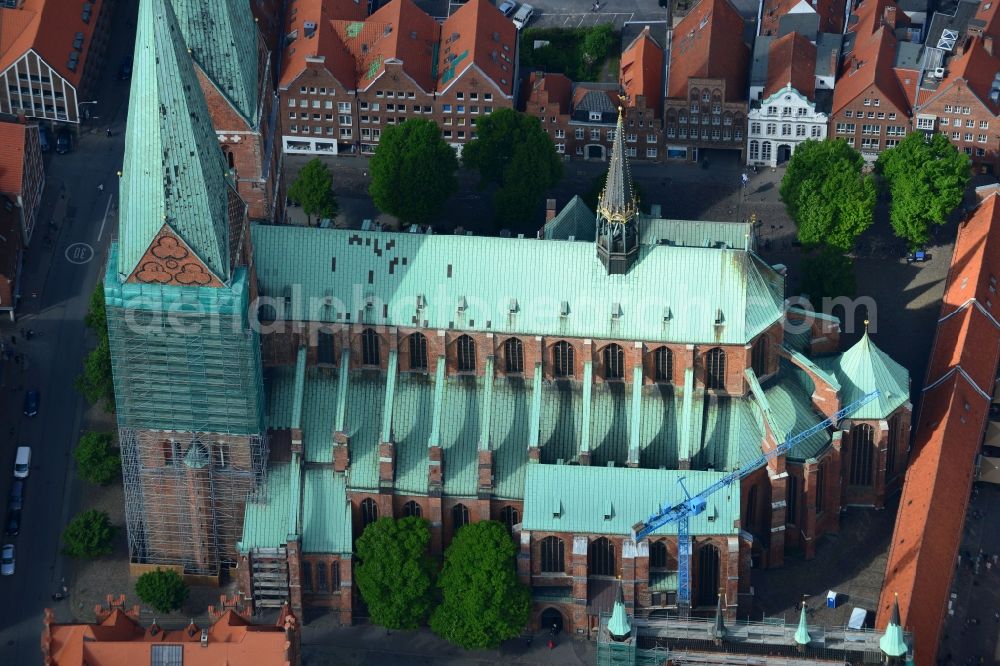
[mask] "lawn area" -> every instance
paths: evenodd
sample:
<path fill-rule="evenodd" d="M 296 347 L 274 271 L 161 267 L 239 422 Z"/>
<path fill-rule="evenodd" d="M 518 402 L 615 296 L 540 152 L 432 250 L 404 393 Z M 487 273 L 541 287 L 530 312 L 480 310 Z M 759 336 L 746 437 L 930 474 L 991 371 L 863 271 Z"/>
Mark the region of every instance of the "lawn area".
<path fill-rule="evenodd" d="M 522 67 L 531 70 L 539 70 L 551 73 L 562 73 L 575 81 L 597 81 L 600 74 L 602 66 L 616 49 L 620 36 L 615 32 L 610 24 L 601 24 L 587 28 L 530 28 L 522 31 L 520 54 Z M 545 41 L 549 43 L 536 49 L 533 45 L 535 41 Z"/>

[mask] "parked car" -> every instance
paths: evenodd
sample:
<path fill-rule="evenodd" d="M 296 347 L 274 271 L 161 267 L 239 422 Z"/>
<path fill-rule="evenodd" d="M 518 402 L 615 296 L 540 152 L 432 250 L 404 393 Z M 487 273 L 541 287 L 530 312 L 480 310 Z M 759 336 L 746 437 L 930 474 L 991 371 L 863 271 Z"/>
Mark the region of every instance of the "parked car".
<path fill-rule="evenodd" d="M 24 413 L 26 416 L 33 417 L 37 415 L 38 411 L 40 395 L 38 390 L 33 389 L 26 392 L 24 400 Z"/>
<path fill-rule="evenodd" d="M 120 65 L 118 75 L 119 80 L 127 80 L 131 78 L 133 65 L 133 58 L 130 54 L 129 56 L 124 57 Z"/>
<path fill-rule="evenodd" d="M 0 552 L 0 575 L 6 576 L 13 575 L 15 571 L 15 548 L 13 544 L 5 544 L 2 548 L 2 552 Z"/>
<path fill-rule="evenodd" d="M 21 510 L 8 512 L 5 533 L 8 536 L 17 536 L 20 530 L 21 516 Z"/>
<path fill-rule="evenodd" d="M 64 154 L 70 152 L 72 149 L 72 136 L 68 130 L 61 130 L 57 133 L 56 144 L 56 150 L 57 154 Z"/>
<path fill-rule="evenodd" d="M 518 6 L 514 0 L 504 0 L 498 7 L 499 10 L 504 16 L 509 17 L 515 12 Z"/>
<path fill-rule="evenodd" d="M 23 504 L 25 481 L 18 479 L 13 482 L 11 488 L 9 495 L 8 506 L 9 510 L 20 510 L 23 508 Z"/>
<path fill-rule="evenodd" d="M 514 15 L 512 20 L 516 28 L 519 30 L 523 29 L 530 21 L 533 16 L 534 8 L 528 4 L 523 4 Z"/>
<path fill-rule="evenodd" d="M 39 125 L 39 131 L 40 147 L 42 152 L 47 152 L 50 150 L 52 141 L 49 129 L 44 125 Z"/>
<path fill-rule="evenodd" d="M 29 475 L 31 454 L 31 448 L 26 446 L 21 446 L 17 448 L 14 470 L 14 477 L 17 479 L 24 479 Z"/>

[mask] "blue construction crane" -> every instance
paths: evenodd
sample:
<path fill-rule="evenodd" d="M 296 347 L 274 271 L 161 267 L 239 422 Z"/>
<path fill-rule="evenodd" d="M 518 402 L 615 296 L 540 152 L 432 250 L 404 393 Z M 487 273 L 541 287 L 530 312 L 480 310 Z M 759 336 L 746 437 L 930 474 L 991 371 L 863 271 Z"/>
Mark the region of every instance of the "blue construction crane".
<path fill-rule="evenodd" d="M 633 538 L 637 542 L 667 524 L 678 523 L 678 609 L 685 616 L 691 609 L 690 574 L 691 540 L 689 529 L 689 518 L 702 513 L 706 508 L 708 498 L 721 489 L 729 486 L 764 466 L 771 460 L 790 451 L 797 445 L 814 434 L 836 423 L 877 397 L 880 393 L 876 389 L 838 411 L 834 415 L 795 435 L 788 437 L 779 446 L 726 475 L 694 496 L 689 494 L 683 483 L 684 477 L 679 478 L 678 482 L 685 497 L 682 501 L 668 508 L 662 508 L 647 519 L 632 526 Z"/>

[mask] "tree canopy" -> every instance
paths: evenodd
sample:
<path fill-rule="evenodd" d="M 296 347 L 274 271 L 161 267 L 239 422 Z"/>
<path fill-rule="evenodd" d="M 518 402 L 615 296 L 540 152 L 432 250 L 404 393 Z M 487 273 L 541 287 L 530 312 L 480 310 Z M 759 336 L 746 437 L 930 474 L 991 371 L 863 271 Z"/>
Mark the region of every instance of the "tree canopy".
<path fill-rule="evenodd" d="M 173 569 L 158 569 L 147 572 L 138 577 L 135 586 L 136 593 L 141 600 L 159 612 L 168 613 L 181 609 L 189 594 L 189 588 L 181 575 Z"/>
<path fill-rule="evenodd" d="M 798 145 L 788 164 L 780 189 L 780 195 L 797 226 L 799 242 L 811 246 L 825 244 L 845 252 L 853 248 L 858 236 L 871 225 L 876 197 L 875 185 L 870 177 L 862 174 L 863 157 L 843 140 L 819 141 L 807 140 Z"/>
<path fill-rule="evenodd" d="M 115 412 L 115 398 L 105 305 L 104 283 L 98 282 L 92 294 L 88 311 L 84 318 L 84 323 L 98 338 L 98 345 L 85 357 L 83 371 L 74 381 L 75 388 L 92 404 L 103 402 L 106 409 L 111 412 Z"/>
<path fill-rule="evenodd" d="M 428 522 L 423 518 L 409 517 L 398 520 L 385 516 L 368 525 L 356 543 L 356 553 L 360 563 L 355 567 L 354 577 L 374 623 L 392 629 L 412 629 L 424 624 L 431 611 L 434 602 L 433 583 L 435 564 L 429 553 L 430 533 Z"/>
<path fill-rule="evenodd" d="M 435 633 L 466 649 L 494 647 L 504 640 L 517 636 L 527 623 L 530 613 L 531 601 L 529 589 L 518 579 L 515 567 L 516 547 L 503 524 L 496 521 L 482 521 L 466 525 L 459 530 L 445 553 L 445 562 L 438 584 L 442 591 L 443 599 L 431 618 L 431 627 Z"/>
<path fill-rule="evenodd" d="M 311 226 L 313 215 L 320 219 L 336 217 L 338 210 L 338 204 L 332 189 L 332 176 L 327 166 L 318 158 L 313 158 L 299 172 L 295 180 L 288 190 L 288 197 L 300 204 L 307 217 L 307 223 Z"/>
<path fill-rule="evenodd" d="M 377 148 L 370 162 L 371 174 L 370 194 L 379 209 L 410 223 L 429 224 L 457 189 L 456 171 L 459 164 L 455 152 L 442 138 L 440 130 L 431 120 L 412 118 L 398 125 L 391 125 L 384 128 Z"/>
<path fill-rule="evenodd" d="M 494 198 L 496 220 L 500 225 L 513 226 L 522 223 L 534 213 L 545 191 L 556 184 L 562 176 L 563 165 L 551 139 L 545 132 L 537 118 L 509 109 L 501 109 L 477 121 L 475 138 L 463 148 L 463 160 L 466 165 L 479 171 L 482 185 L 493 182 L 500 187 Z"/>
<path fill-rule="evenodd" d="M 117 531 L 106 512 L 95 510 L 88 510 L 76 515 L 69 523 L 62 534 L 63 552 L 67 556 L 78 559 L 91 559 L 111 554 L 113 550 L 113 541 Z"/>
<path fill-rule="evenodd" d="M 90 483 L 98 485 L 107 485 L 119 478 L 121 471 L 120 453 L 117 448 L 113 446 L 114 438 L 113 433 L 87 432 L 81 438 L 73 453 L 77 466 L 79 476 Z"/>
<path fill-rule="evenodd" d="M 802 276 L 801 283 L 801 292 L 808 295 L 813 308 L 818 311 L 826 311 L 821 304 L 824 298 L 851 297 L 855 295 L 856 283 L 853 260 L 831 247 L 823 247 L 803 257 L 801 265 Z"/>
<path fill-rule="evenodd" d="M 891 196 L 890 221 L 897 236 L 907 241 L 913 250 L 928 243 L 931 226 L 943 224 L 952 211 L 960 204 L 970 177 L 970 162 L 967 155 L 958 151 L 943 134 L 935 134 L 928 140 L 922 132 L 913 132 L 894 147 L 881 154 L 875 167 L 882 176 Z"/>

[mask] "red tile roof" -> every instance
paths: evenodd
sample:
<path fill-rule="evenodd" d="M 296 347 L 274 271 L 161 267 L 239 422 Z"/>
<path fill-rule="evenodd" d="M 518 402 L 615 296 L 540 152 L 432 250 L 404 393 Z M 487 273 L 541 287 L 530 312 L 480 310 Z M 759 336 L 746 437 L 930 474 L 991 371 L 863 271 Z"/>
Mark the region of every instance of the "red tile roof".
<path fill-rule="evenodd" d="M 366 15 L 365 5 L 351 0 L 297 0 L 289 5 L 289 12 L 286 17 L 286 33 L 296 32 L 297 38 L 284 49 L 279 88 L 285 88 L 299 76 L 306 67 L 306 57 L 324 56 L 324 65 L 346 89 L 355 89 L 357 76 L 355 59 L 345 46 L 339 35 L 339 24 L 363 26 Z M 305 25 L 308 21 L 317 25 L 316 32 L 311 38 L 306 36 Z"/>
<path fill-rule="evenodd" d="M 819 31 L 827 33 L 841 33 L 844 26 L 844 15 L 845 3 L 839 0 L 806 0 L 765 0 L 761 20 L 761 35 L 778 35 L 779 19 L 794 9 L 798 12 L 816 12 L 819 16 Z"/>
<path fill-rule="evenodd" d="M 835 115 L 859 97 L 872 91 L 871 95 L 883 98 L 901 112 L 908 112 L 910 107 L 907 97 L 899 83 L 893 68 L 897 42 L 890 28 L 883 26 L 870 35 L 859 33 L 851 55 L 846 57 L 839 76 L 835 84 L 832 110 Z"/>
<path fill-rule="evenodd" d="M 507 95 L 512 96 L 515 82 L 514 77 L 516 65 L 518 33 L 511 20 L 506 17 L 488 0 L 470 0 L 445 20 L 440 32 L 442 43 L 440 47 L 437 90 L 441 94 L 470 68 L 476 67 Z M 448 61 L 453 56 L 454 68 Z"/>
<path fill-rule="evenodd" d="M 1000 243 L 990 237 L 1000 233 L 1000 195 L 995 192 L 987 197 L 968 221 L 960 226 L 935 340 L 912 451 L 890 549 L 885 578 L 875 626 L 882 629 L 887 623 L 897 593 L 904 627 L 914 633 L 916 664 L 931 664 L 935 661 L 974 472 L 974 461 L 981 442 L 990 403 L 989 393 L 1000 356 L 1000 326 L 980 308 L 986 304 L 968 300 L 989 288 L 990 268 L 1000 262 Z"/>
<path fill-rule="evenodd" d="M 925 93 L 920 96 L 920 106 L 926 105 L 938 97 L 948 93 L 952 88 L 966 86 L 994 116 L 1000 114 L 1000 103 L 993 102 L 989 95 L 995 74 L 1000 71 L 1000 54 L 995 49 L 992 54 L 985 48 L 982 37 L 975 37 L 965 42 L 958 53 L 947 63 L 945 80 L 941 81 L 934 93 L 929 95 Z"/>
<path fill-rule="evenodd" d="M 45 632 L 42 639 L 44 656 L 46 649 L 50 666 L 112 666 L 150 663 L 154 645 L 172 644 L 182 646 L 184 666 L 213 666 L 224 663 L 233 666 L 265 664 L 287 666 L 298 662 L 285 631 L 287 626 L 294 630 L 296 618 L 283 613 L 278 625 L 253 625 L 230 609 L 206 629 L 209 642 L 201 645 L 201 628 L 191 625 L 186 629 L 172 630 L 144 628 L 120 609 L 115 609 L 104 621 L 93 624 L 54 624 L 47 610 Z"/>
<path fill-rule="evenodd" d="M 763 94 L 765 99 L 785 86 L 790 84 L 794 89 L 814 101 L 815 83 L 816 46 L 801 34 L 794 32 L 773 41 L 769 48 L 768 58 L 767 79 Z"/>
<path fill-rule="evenodd" d="M 892 30 L 909 26 L 911 22 L 904 12 L 900 10 L 894 0 L 863 0 L 854 10 L 848 22 L 848 32 L 858 33 L 859 38 L 873 35 L 883 26 L 888 26 Z"/>
<path fill-rule="evenodd" d="M 441 26 L 410 0 L 393 0 L 370 16 L 366 23 L 378 27 L 368 35 L 373 41 L 367 44 L 367 54 L 362 54 L 359 70 L 359 88 L 366 88 L 385 71 L 385 62 L 389 60 L 401 61 L 403 71 L 418 84 L 423 91 L 430 92 L 435 90 L 434 63 L 435 47 L 441 36 Z"/>
<path fill-rule="evenodd" d="M 650 30 L 647 26 L 622 53 L 620 67 L 620 82 L 625 93 L 625 104 L 630 107 L 636 106 L 636 99 L 641 96 L 645 98 L 646 107 L 653 110 L 655 117 L 659 117 L 663 98 L 664 53 L 662 47 L 650 34 Z"/>
<path fill-rule="evenodd" d="M 992 36 L 995 38 L 1000 38 L 1000 9 L 1000 3 L 995 1 L 981 0 L 975 19 L 983 23 L 983 34 Z"/>
<path fill-rule="evenodd" d="M 90 0 L 92 7 L 91 18 L 86 24 L 82 19 L 82 3 L 77 0 L 25 0 L 19 9 L 0 8 L 0 71 L 5 70 L 30 49 L 34 49 L 53 69 L 74 86 L 78 86 L 85 67 L 94 29 L 102 8 L 103 0 Z M 84 37 L 78 64 L 72 72 L 67 66 L 76 33 L 82 33 Z"/>
<path fill-rule="evenodd" d="M 26 126 L 20 123 L 0 122 L 0 144 L 3 148 L 0 152 L 0 193 L 15 195 L 21 195 L 24 170 L 24 163 L 26 136 Z"/>
<path fill-rule="evenodd" d="M 558 104 L 560 116 L 569 114 L 571 109 L 572 90 L 573 82 L 562 73 L 552 73 L 534 72 L 530 74 L 529 83 L 530 95 L 526 109 L 530 113 L 533 109 L 537 110 L 538 105 Z"/>
<path fill-rule="evenodd" d="M 749 55 L 749 49 L 742 40 L 744 20 L 728 0 L 702 0 L 674 27 L 667 96 L 671 98 L 687 98 L 689 78 L 720 78 L 726 80 L 726 101 L 738 101 L 746 98 Z"/>

